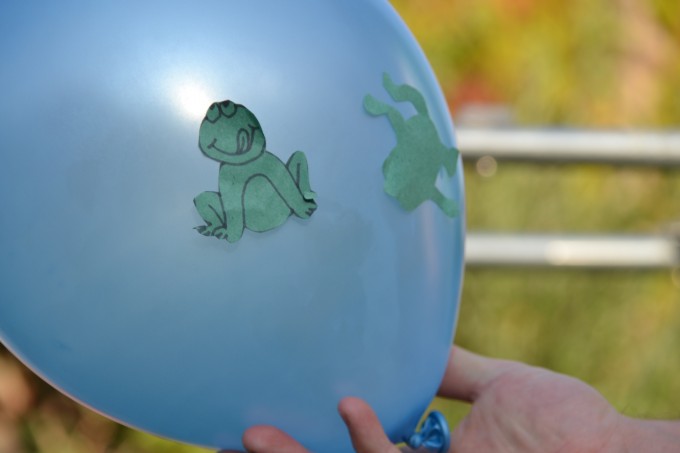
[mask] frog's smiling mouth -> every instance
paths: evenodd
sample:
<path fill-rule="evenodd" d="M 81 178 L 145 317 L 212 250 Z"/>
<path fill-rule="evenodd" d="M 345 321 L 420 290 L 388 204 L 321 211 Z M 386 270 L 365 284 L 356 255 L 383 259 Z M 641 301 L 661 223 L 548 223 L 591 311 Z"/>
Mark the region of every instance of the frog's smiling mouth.
<path fill-rule="evenodd" d="M 246 151 L 231 153 L 222 149 L 217 146 L 216 145 L 217 138 L 214 138 L 212 142 L 206 147 L 209 149 L 214 149 L 219 152 L 226 155 L 231 156 L 235 156 L 243 154 L 247 152 L 248 151 Z"/>

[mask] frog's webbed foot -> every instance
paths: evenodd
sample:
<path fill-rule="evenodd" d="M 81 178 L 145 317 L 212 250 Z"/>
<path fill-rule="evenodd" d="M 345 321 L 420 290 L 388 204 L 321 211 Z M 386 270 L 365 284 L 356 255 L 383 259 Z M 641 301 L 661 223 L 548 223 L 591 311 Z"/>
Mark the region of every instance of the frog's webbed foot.
<path fill-rule="evenodd" d="M 237 230 L 229 231 L 227 227 L 223 225 L 220 224 L 216 225 L 203 225 L 195 227 L 194 228 L 197 232 L 207 237 L 211 237 L 212 236 L 222 240 L 226 240 L 231 243 L 238 241 L 242 236 L 244 230 Z"/>
<path fill-rule="evenodd" d="M 316 210 L 318 206 L 316 202 L 312 200 L 305 200 L 303 204 L 299 207 L 295 207 L 294 211 L 297 216 L 302 219 L 306 219 L 310 217 Z"/>
<path fill-rule="evenodd" d="M 198 231 L 201 234 L 205 236 L 210 236 L 213 234 L 209 231 L 209 227 L 205 225 L 201 225 L 203 226 L 198 226 L 193 228 Z"/>
<path fill-rule="evenodd" d="M 294 214 L 298 217 L 302 219 L 306 219 L 310 217 L 316 210 L 318 206 L 316 202 L 313 198 L 301 197 L 299 196 L 292 200 L 289 206 Z M 312 194 L 315 195 L 313 191 Z"/>
<path fill-rule="evenodd" d="M 225 226 L 220 225 L 202 225 L 194 228 L 198 232 L 203 235 L 208 237 L 213 236 L 219 239 L 226 239 L 227 235 Z"/>
<path fill-rule="evenodd" d="M 223 210 L 221 197 L 219 193 L 213 192 L 203 192 L 193 200 L 198 212 L 206 223 L 206 225 L 197 226 L 193 229 L 205 236 L 214 236 L 220 239 L 226 238 L 226 216 Z"/>

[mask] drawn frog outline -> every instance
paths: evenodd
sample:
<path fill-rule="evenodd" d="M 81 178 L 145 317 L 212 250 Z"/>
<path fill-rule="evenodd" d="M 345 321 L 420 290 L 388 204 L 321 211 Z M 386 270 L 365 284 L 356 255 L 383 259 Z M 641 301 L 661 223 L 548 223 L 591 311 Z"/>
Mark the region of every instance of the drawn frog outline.
<path fill-rule="evenodd" d="M 311 190 L 306 156 L 300 151 L 293 152 L 286 165 L 275 155 L 266 150 L 266 140 L 258 120 L 245 106 L 226 100 L 210 106 L 200 127 L 199 146 L 204 155 L 220 163 L 218 183 L 220 192 L 205 191 L 193 199 L 196 208 L 206 224 L 194 228 L 204 236 L 214 236 L 232 243 L 241 239 L 245 227 L 258 233 L 281 226 L 292 213 L 303 219 L 309 218 L 316 211 L 315 193 Z"/>

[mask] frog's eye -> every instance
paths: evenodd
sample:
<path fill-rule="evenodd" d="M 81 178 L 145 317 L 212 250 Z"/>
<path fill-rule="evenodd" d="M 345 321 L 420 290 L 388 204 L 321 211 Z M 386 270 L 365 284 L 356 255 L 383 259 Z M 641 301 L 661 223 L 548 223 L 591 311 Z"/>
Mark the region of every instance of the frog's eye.
<path fill-rule="evenodd" d="M 229 118 L 233 117 L 236 113 L 238 109 L 236 104 L 228 100 L 219 104 L 220 109 L 223 115 Z"/>
<path fill-rule="evenodd" d="M 218 104 L 215 103 L 211 105 L 206 114 L 206 118 L 208 121 L 213 123 L 219 118 L 220 114 L 220 110 Z"/>

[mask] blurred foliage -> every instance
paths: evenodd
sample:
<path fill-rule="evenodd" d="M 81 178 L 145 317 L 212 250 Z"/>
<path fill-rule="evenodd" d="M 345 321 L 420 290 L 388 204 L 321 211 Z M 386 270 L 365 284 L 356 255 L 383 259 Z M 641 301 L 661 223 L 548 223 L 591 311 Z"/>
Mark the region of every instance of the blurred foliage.
<path fill-rule="evenodd" d="M 425 50 L 455 111 L 469 102 L 497 102 L 511 105 L 519 123 L 597 127 L 620 126 L 653 126 L 678 124 L 680 96 L 680 18 L 678 3 L 674 0 L 573 0 L 567 3 L 559 0 L 394 0 L 393 3 L 405 19 Z"/>
<path fill-rule="evenodd" d="M 435 69 L 455 118 L 473 105 L 507 105 L 516 124 L 591 127 L 677 127 L 680 122 L 680 1 L 670 0 L 392 0 L 416 36 Z M 579 377 L 599 389 L 618 409 L 631 416 L 679 418 L 680 372 L 680 271 L 570 271 L 494 268 L 467 270 L 456 340 L 460 344 L 483 354 L 520 360 Z M 662 230 L 679 217 L 680 171 L 667 169 L 501 164 L 492 175 L 478 173 L 474 165 L 465 164 L 469 230 L 568 232 L 652 232 Z M 184 446 L 120 426 L 59 395 L 0 348 L 0 453 L 199 453 L 207 450 Z M 453 425 L 467 412 L 467 405 L 437 400 L 432 405 L 444 411 Z"/>
<path fill-rule="evenodd" d="M 680 126 L 680 3 L 674 0 L 577 0 L 566 2 L 554 0 L 394 0 L 395 5 L 414 32 L 432 63 L 455 118 L 464 123 L 466 107 L 507 105 L 514 125 L 602 128 L 659 128 Z M 599 271 L 491 268 L 467 269 L 456 342 L 486 355 L 520 360 L 581 378 L 601 391 L 619 410 L 634 417 L 679 418 L 680 366 L 680 271 Z M 655 233 L 669 229 L 680 217 L 680 170 L 583 165 L 541 165 L 500 163 L 493 173 L 479 172 L 473 163 L 465 166 L 469 230 L 503 231 Z M 436 400 L 433 406 L 445 412 L 453 425 L 469 410 L 466 404 Z"/>

